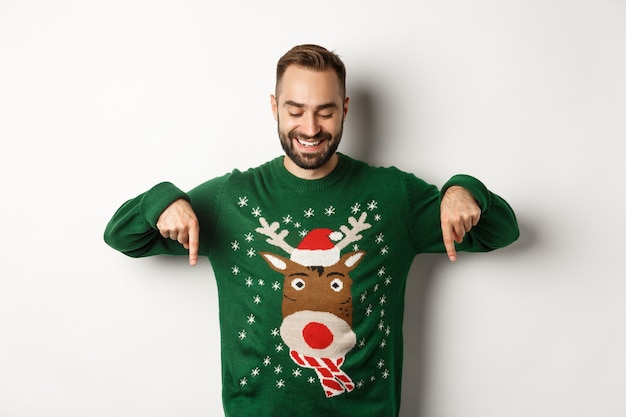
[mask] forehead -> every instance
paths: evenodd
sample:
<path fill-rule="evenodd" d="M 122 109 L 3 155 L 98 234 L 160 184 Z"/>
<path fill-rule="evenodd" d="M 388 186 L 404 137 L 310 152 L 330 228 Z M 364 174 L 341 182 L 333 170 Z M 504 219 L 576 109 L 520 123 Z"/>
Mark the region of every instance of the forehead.
<path fill-rule="evenodd" d="M 313 70 L 294 65 L 286 69 L 280 82 L 278 92 L 278 99 L 282 102 L 291 101 L 304 104 L 315 105 L 332 102 L 340 104 L 343 100 L 340 82 L 338 77 L 332 70 L 318 71 Z"/>

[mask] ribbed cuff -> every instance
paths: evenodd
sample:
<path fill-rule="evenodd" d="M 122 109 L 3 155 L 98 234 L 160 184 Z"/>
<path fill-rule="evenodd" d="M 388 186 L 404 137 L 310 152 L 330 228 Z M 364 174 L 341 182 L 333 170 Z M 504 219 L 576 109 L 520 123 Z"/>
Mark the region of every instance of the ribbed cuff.
<path fill-rule="evenodd" d="M 476 200 L 483 212 L 487 210 L 491 204 L 491 195 L 489 191 L 483 183 L 477 179 L 471 176 L 463 174 L 453 176 L 449 181 L 447 181 L 441 189 L 441 197 L 445 194 L 446 190 L 452 186 L 460 186 L 468 190 Z"/>
<path fill-rule="evenodd" d="M 170 204 L 179 199 L 191 200 L 187 194 L 171 183 L 167 182 L 162 182 L 153 187 L 145 193 L 140 206 L 140 210 L 145 219 L 152 227 L 156 228 L 156 224 L 160 215 Z"/>

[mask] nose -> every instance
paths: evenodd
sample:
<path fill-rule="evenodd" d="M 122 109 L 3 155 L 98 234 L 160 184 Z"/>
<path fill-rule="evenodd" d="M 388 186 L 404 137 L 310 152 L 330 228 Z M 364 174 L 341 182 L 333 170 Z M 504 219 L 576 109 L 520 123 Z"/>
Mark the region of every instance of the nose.
<path fill-rule="evenodd" d="M 315 322 L 310 322 L 303 328 L 302 333 L 304 340 L 311 348 L 316 349 L 324 349 L 331 345 L 334 339 L 333 333 L 331 331 L 327 326 L 321 323 Z"/>
<path fill-rule="evenodd" d="M 314 114 L 307 113 L 303 117 L 301 125 L 301 132 L 307 136 L 312 137 L 316 135 L 320 131 L 320 127 L 317 119 Z"/>

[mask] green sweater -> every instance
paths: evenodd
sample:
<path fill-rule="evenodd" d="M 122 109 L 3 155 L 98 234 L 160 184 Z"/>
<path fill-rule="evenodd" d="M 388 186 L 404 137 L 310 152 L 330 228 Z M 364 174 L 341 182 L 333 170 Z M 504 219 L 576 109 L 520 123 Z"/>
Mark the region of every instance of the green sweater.
<path fill-rule="evenodd" d="M 209 257 L 217 280 L 221 337 L 223 406 L 226 416 L 291 416 L 394 417 L 399 413 L 403 347 L 402 332 L 405 284 L 414 255 L 421 253 L 444 253 L 439 216 L 440 197 L 447 187 L 460 184 L 471 192 L 482 209 L 480 223 L 467 234 L 456 250 L 478 252 L 504 247 L 517 239 L 519 232 L 511 206 L 469 175 L 454 176 L 441 190 L 399 169 L 374 167 L 340 154 L 339 164 L 331 174 L 319 180 L 303 180 L 288 173 L 280 157 L 245 172 L 236 171 L 208 181 L 186 193 L 169 183 L 162 183 L 122 205 L 106 227 L 105 240 L 112 247 L 132 257 L 189 254 L 178 242 L 162 238 L 155 225 L 161 212 L 177 198 L 189 199 L 200 222 L 200 255 Z"/>

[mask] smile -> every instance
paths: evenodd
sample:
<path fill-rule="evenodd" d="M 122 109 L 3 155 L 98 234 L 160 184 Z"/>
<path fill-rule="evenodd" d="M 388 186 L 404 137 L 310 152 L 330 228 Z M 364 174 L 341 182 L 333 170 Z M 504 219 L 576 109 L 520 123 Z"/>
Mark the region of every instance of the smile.
<path fill-rule="evenodd" d="M 317 146 L 322 142 L 320 141 L 306 141 L 301 139 L 297 139 L 297 140 L 301 146 L 308 147 L 313 147 Z"/>

